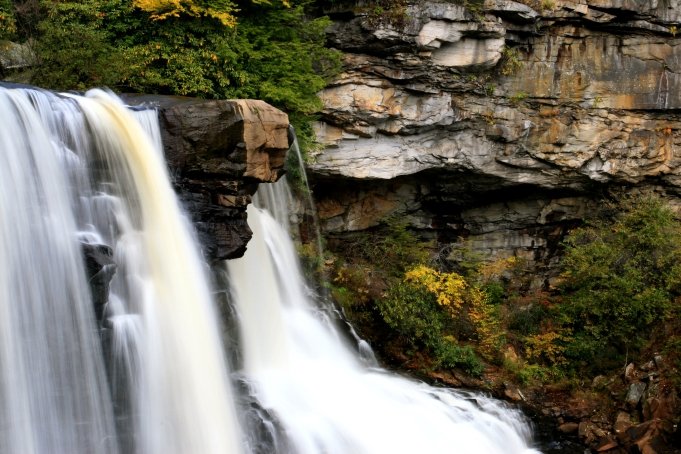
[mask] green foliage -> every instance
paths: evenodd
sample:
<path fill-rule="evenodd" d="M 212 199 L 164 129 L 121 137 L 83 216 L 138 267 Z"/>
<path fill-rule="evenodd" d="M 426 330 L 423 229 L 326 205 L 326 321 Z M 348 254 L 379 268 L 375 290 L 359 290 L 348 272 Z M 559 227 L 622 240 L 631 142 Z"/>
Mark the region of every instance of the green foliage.
<path fill-rule="evenodd" d="M 185 15 L 196 17 L 207 17 L 216 19 L 226 26 L 234 26 L 236 21 L 233 13 L 235 9 L 235 5 L 232 1 L 228 0 L 197 1 L 193 0 L 133 0 L 133 5 L 138 8 L 150 14 L 150 17 L 155 20 L 163 20 L 169 17 L 178 17 Z"/>
<path fill-rule="evenodd" d="M 494 359 L 504 339 L 497 308 L 478 281 L 468 280 L 456 272 L 442 273 L 421 264 L 406 272 L 403 279 L 392 285 L 384 297 L 376 302 L 383 320 L 392 328 L 398 332 L 413 346 L 419 344 L 429 350 L 436 367 L 459 367 L 473 374 L 480 374 L 482 369 L 481 363 L 470 346 L 462 347 L 458 341 L 477 340 L 477 351 L 486 358 Z"/>
<path fill-rule="evenodd" d="M 471 346 L 461 346 L 450 338 L 446 337 L 440 339 L 433 348 L 436 367 L 447 368 L 458 368 L 463 370 L 473 376 L 480 377 L 484 370 L 484 366 Z"/>
<path fill-rule="evenodd" d="M 96 0 L 85 0 L 81 2 L 43 2 L 47 17 L 38 25 L 40 36 L 36 44 L 36 50 L 40 63 L 31 82 L 45 87 L 63 90 L 77 89 L 81 90 L 94 86 L 103 86 L 118 87 L 119 81 L 124 80 L 136 66 L 134 57 L 127 49 L 115 46 L 112 42 L 113 34 L 105 25 L 112 19 L 109 13 L 114 13 L 114 7 L 118 7 L 116 13 L 120 14 L 121 8 L 115 1 L 107 2 Z"/>
<path fill-rule="evenodd" d="M 13 39 L 17 30 L 14 12 L 14 8 L 11 0 L 0 0 L 0 40 L 4 40 Z"/>
<path fill-rule="evenodd" d="M 439 307 L 435 295 L 422 286 L 404 282 L 398 282 L 390 288 L 384 298 L 377 300 L 376 304 L 384 321 L 407 341 L 410 345 L 415 346 L 421 345 L 430 347 L 438 345 L 442 336 L 447 316 Z"/>
<path fill-rule="evenodd" d="M 540 9 L 543 11 L 551 11 L 555 10 L 556 6 L 555 0 L 541 0 L 540 5 Z"/>
<path fill-rule="evenodd" d="M 517 92 L 510 97 L 509 96 L 509 101 L 513 104 L 517 104 L 525 100 L 529 95 L 529 94 L 523 91 L 519 91 L 521 92 Z"/>
<path fill-rule="evenodd" d="M 483 15 L 484 9 L 484 0 L 463 0 L 463 5 L 475 16 L 476 20 L 480 21 L 484 19 Z"/>
<path fill-rule="evenodd" d="M 314 2 L 310 0 L 287 1 L 243 0 L 236 2 L 225 0 L 138 0 L 134 2 L 123 0 L 102 0 L 64 1 L 41 0 L 43 14 L 35 41 L 40 62 L 32 83 L 59 90 L 80 89 L 105 85 L 118 90 L 220 99 L 239 98 L 262 99 L 288 112 L 292 122 L 303 135 L 304 145 L 310 142 L 312 115 L 321 108 L 321 103 L 316 94 L 340 68 L 340 54 L 324 47 L 324 29 L 329 23 L 328 18 L 310 18 L 304 10 Z M 236 11 L 237 6 L 239 10 L 238 23 L 234 24 L 228 16 Z"/>
<path fill-rule="evenodd" d="M 408 223 L 396 214 L 385 219 L 380 226 L 370 232 L 358 232 L 347 247 L 347 254 L 356 260 L 374 264 L 381 264 L 381 272 L 388 276 L 395 278 L 400 278 L 407 268 L 416 263 L 424 263 L 428 258 L 428 251 L 430 244 L 422 241 L 408 227 Z"/>
<path fill-rule="evenodd" d="M 564 343 L 566 357 L 599 367 L 605 367 L 620 364 L 625 357 L 634 355 L 650 337 L 651 329 L 671 316 L 674 310 L 673 298 L 681 292 L 681 227 L 670 208 L 658 198 L 652 197 L 626 198 L 614 208 L 615 216 L 597 220 L 572 232 L 565 242 L 566 254 L 562 263 L 564 280 L 562 285 L 563 303 L 559 305 L 559 320 L 565 329 L 571 331 L 571 336 Z"/>
<path fill-rule="evenodd" d="M 310 114 L 317 111 L 322 105 L 315 94 L 324 87 L 328 78 L 340 69 L 340 61 L 338 55 L 324 47 L 324 30 L 329 24 L 328 18 L 309 19 L 305 16 L 304 7 L 309 1 L 294 7 L 285 9 L 267 8 L 255 10 L 241 20 L 235 37 L 239 68 L 248 76 L 247 83 L 238 83 L 232 93 L 233 96 L 263 99 L 289 112 L 300 114 Z"/>
<path fill-rule="evenodd" d="M 524 65 L 520 58 L 520 53 L 517 48 L 505 47 L 502 51 L 502 56 L 498 63 L 499 71 L 503 76 L 511 76 L 517 74 L 521 70 Z"/>
<path fill-rule="evenodd" d="M 520 336 L 527 336 L 540 333 L 541 329 L 541 322 L 549 317 L 549 313 L 547 307 L 541 304 L 537 304 L 534 302 L 524 305 L 520 305 L 511 300 L 506 306 L 506 324 L 509 330 Z"/>
<path fill-rule="evenodd" d="M 384 298 L 377 300 L 376 304 L 384 321 L 394 330 L 410 345 L 417 348 L 424 348 L 431 354 L 435 368 L 458 368 L 464 370 L 472 375 L 479 376 L 483 369 L 482 363 L 470 346 L 462 346 L 458 344 L 454 337 L 447 335 L 447 327 L 450 323 L 449 315 L 441 307 L 435 294 L 422 285 L 417 285 L 407 282 L 399 282 L 389 288 Z"/>
<path fill-rule="evenodd" d="M 407 11 L 408 0 L 372 0 L 364 6 L 358 8 L 357 12 L 361 14 L 365 14 L 367 18 L 367 24 L 372 27 L 377 27 L 386 25 L 396 27 L 404 27 L 409 19 Z"/>
<path fill-rule="evenodd" d="M 514 375 L 517 380 L 521 383 L 527 385 L 541 384 L 559 381 L 566 377 L 558 367 L 550 367 L 534 364 L 510 362 L 505 362 L 504 366 L 507 371 Z"/>

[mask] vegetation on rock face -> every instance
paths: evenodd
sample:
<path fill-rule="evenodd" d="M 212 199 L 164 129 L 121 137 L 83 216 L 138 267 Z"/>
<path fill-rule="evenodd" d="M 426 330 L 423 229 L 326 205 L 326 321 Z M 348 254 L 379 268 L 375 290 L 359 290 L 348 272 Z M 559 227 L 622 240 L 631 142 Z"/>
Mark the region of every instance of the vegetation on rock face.
<path fill-rule="evenodd" d="M 422 254 L 389 255 L 388 250 L 408 247 L 428 251 L 433 246 L 421 243 L 403 224 L 371 237 L 376 249 L 345 247 L 342 262 L 337 259 L 334 292 L 351 318 L 380 335 L 376 340 L 387 351 L 397 351 L 420 360 L 420 367 L 440 369 L 458 368 L 475 375 L 482 371 L 481 359 L 499 366 L 521 381 L 549 382 L 577 376 L 585 377 L 607 372 L 637 358 L 645 347 L 667 352 L 671 357 L 680 356 L 674 344 L 681 286 L 681 225 L 670 208 L 655 197 L 630 197 L 610 206 L 600 217 L 571 232 L 565 241 L 560 285 L 551 292 L 520 293 L 513 270 L 519 263 L 513 258 L 484 263 L 462 256 L 456 271 L 435 269 Z"/>
<path fill-rule="evenodd" d="M 302 132 L 310 131 L 306 123 L 321 106 L 316 94 L 340 67 L 339 55 L 324 47 L 327 18 L 311 18 L 306 12 L 313 0 L 202 0 L 88 0 L 76 1 L 28 0 L 22 3 L 35 3 L 32 16 L 21 12 L 30 10 L 16 5 L 9 17 L 5 11 L 13 5 L 0 2 L 0 21 L 14 20 L 14 15 L 28 24 L 20 38 L 34 42 L 39 64 L 33 70 L 29 83 L 60 90 L 81 90 L 96 86 L 107 86 L 115 90 L 221 99 L 236 98 L 253 98 L 262 99 L 286 111 Z"/>
<path fill-rule="evenodd" d="M 557 321 L 569 338 L 564 344 L 566 358 L 591 365 L 596 370 L 622 364 L 627 357 L 633 358 L 651 338 L 652 333 L 679 311 L 674 301 L 681 295 L 681 226 L 670 208 L 655 197 L 625 199 L 612 209 L 616 214 L 611 218 L 595 220 L 586 226 L 573 232 L 566 241 L 566 254 L 563 260 L 564 280 L 561 286 L 563 298 L 557 310 Z"/>
<path fill-rule="evenodd" d="M 12 39 L 16 32 L 16 26 L 14 14 L 14 10 L 11 0 L 0 0 L 0 40 Z"/>
<path fill-rule="evenodd" d="M 474 376 L 479 376 L 483 370 L 482 358 L 495 362 L 504 339 L 499 302 L 500 277 L 515 263 L 515 259 L 507 259 L 488 264 L 473 260 L 464 272 L 440 271 L 427 264 L 431 244 L 420 242 L 404 223 L 387 220 L 386 225 L 371 236 L 360 234 L 352 241 L 360 247 L 345 245 L 344 261 L 336 263 L 334 283 L 332 292 L 350 318 L 361 325 L 375 325 L 369 331 L 382 333 L 380 343 L 390 343 L 389 338 L 408 355 L 419 356 L 424 360 L 419 367 L 438 369 L 461 369 Z"/>

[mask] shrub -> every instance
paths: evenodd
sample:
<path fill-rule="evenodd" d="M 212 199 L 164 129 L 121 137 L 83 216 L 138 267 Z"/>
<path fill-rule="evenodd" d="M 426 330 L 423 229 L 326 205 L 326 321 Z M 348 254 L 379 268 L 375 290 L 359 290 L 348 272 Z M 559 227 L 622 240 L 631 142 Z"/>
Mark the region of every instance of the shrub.
<path fill-rule="evenodd" d="M 450 337 L 443 337 L 433 348 L 435 359 L 435 363 L 437 367 L 448 368 L 459 368 L 474 376 L 478 377 L 482 375 L 484 368 L 482 363 L 470 346 L 459 346 L 454 339 Z"/>
<path fill-rule="evenodd" d="M 329 23 L 328 18 L 309 18 L 304 9 L 312 4 L 313 0 L 244 0 L 240 1 L 218 0 L 203 1 L 113 0 L 56 1 L 42 0 L 43 14 L 39 23 L 37 36 L 27 36 L 35 41 L 40 63 L 32 83 L 60 90 L 81 89 L 104 85 L 122 91 L 191 96 L 216 99 L 245 98 L 262 99 L 288 112 L 292 123 L 303 133 L 305 145 L 310 141 L 310 123 L 322 105 L 316 93 L 324 87 L 328 79 L 340 69 L 339 53 L 325 48 L 324 30 Z M 0 22 L 3 16 L 3 6 L 0 2 Z M 233 21 L 238 8 L 238 22 Z"/>
<path fill-rule="evenodd" d="M 674 309 L 672 302 L 681 289 L 681 228 L 671 209 L 657 197 L 628 197 L 613 208 L 614 216 L 596 220 L 572 232 L 565 241 L 565 256 L 562 262 L 564 281 L 562 285 L 563 303 L 558 306 L 560 322 L 573 333 L 566 345 L 565 356 L 599 368 L 619 364 L 628 355 L 634 355 L 649 338 L 651 329 L 671 316 Z"/>
<path fill-rule="evenodd" d="M 433 366 L 437 368 L 459 368 L 477 377 L 482 373 L 483 365 L 470 346 L 461 346 L 453 336 L 447 334 L 447 328 L 449 316 L 447 312 L 443 311 L 441 304 L 437 302 L 436 294 L 421 285 L 404 282 L 400 282 L 390 288 L 385 297 L 376 302 L 384 321 L 401 336 L 410 346 L 418 348 L 426 348 L 433 360 Z"/>
<path fill-rule="evenodd" d="M 130 49 L 114 45 L 112 41 L 114 34 L 105 27 L 106 21 L 114 20 L 124 8 L 106 11 L 104 3 L 97 0 L 86 0 L 82 2 L 44 2 L 46 17 L 38 24 L 39 37 L 35 47 L 39 62 L 39 66 L 34 73 L 32 83 L 49 88 L 60 90 L 82 90 L 95 86 L 120 87 L 121 82 L 131 76 L 139 65 Z"/>
<path fill-rule="evenodd" d="M 524 64 L 520 58 L 520 54 L 519 50 L 515 48 L 505 47 L 502 51 L 502 55 L 500 60 L 498 64 L 499 72 L 504 76 L 511 76 L 516 74 L 523 68 Z"/>
<path fill-rule="evenodd" d="M 450 321 L 449 326 L 453 327 L 467 324 L 471 326 L 479 345 L 479 351 L 488 358 L 492 359 L 498 348 L 503 341 L 504 334 L 500 324 L 498 309 L 490 295 L 486 293 L 485 288 L 482 284 L 488 285 L 494 281 L 485 279 L 486 273 L 481 271 L 476 275 L 480 281 L 476 282 L 471 278 L 467 279 L 455 272 L 442 273 L 421 264 L 405 273 L 405 281 L 421 286 L 435 297 L 438 304 L 449 317 Z M 460 328 L 459 332 L 452 333 L 460 337 L 465 333 Z M 488 277 L 494 274 L 491 270 Z"/>
<path fill-rule="evenodd" d="M 419 239 L 415 233 L 409 229 L 406 221 L 397 215 L 388 217 L 382 221 L 381 225 L 371 231 L 356 233 L 353 239 L 346 241 L 344 253 L 347 257 L 355 261 L 374 265 L 381 264 L 380 272 L 390 278 L 401 278 L 407 268 L 416 264 L 425 262 L 429 254 L 430 244 Z"/>
<path fill-rule="evenodd" d="M 384 298 L 377 300 L 376 304 L 382 317 L 386 324 L 397 332 L 412 346 L 425 346 L 432 347 L 438 345 L 443 332 L 445 315 L 439 308 L 434 294 L 421 286 L 405 282 L 398 282 L 389 289 Z"/>

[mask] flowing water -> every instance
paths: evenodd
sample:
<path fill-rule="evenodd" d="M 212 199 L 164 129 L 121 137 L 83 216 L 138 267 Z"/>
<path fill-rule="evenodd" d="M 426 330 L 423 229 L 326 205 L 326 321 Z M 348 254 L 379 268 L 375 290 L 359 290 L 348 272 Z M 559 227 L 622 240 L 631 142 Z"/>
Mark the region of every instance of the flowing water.
<path fill-rule="evenodd" d="M 0 452 L 12 454 L 324 454 L 443 453 L 530 453 L 528 427 L 519 413 L 480 395 L 426 386 L 379 369 L 368 346 L 356 338 L 357 349 L 334 327 L 333 314 L 316 305 L 303 283 L 290 235 L 283 227 L 289 218 L 279 185 L 260 192 L 259 201 L 277 208 L 277 222 L 265 210 L 249 207 L 249 218 L 255 234 L 245 258 L 228 264 L 240 321 L 242 369 L 235 374 L 248 404 L 237 414 L 211 292 L 189 225 L 173 193 L 163 159 L 157 122 L 154 111 L 131 112 L 114 96 L 95 90 L 83 96 L 58 96 L 44 91 L 0 88 L 0 317 Z"/>
<path fill-rule="evenodd" d="M 114 97 L 101 91 L 66 97 L 39 91 L 0 88 L 0 273 L 0 452 L 21 454 L 42 453 L 212 453 L 229 454 L 242 452 L 242 444 L 209 286 L 187 222 L 174 195 L 162 157 L 157 122 L 148 111 L 134 115 Z M 92 251 L 105 259 L 97 275 L 113 276 L 110 295 L 94 308 L 83 262 L 82 251 Z"/>
<path fill-rule="evenodd" d="M 270 445 L 263 445 L 261 439 L 251 439 L 248 445 L 263 453 L 339 454 L 388 453 L 491 453 L 506 454 L 536 452 L 529 447 L 530 431 L 522 415 L 498 402 L 477 394 L 434 387 L 397 376 L 379 368 L 371 360 L 362 361 L 358 353 L 335 328 L 327 312 L 317 306 L 304 285 L 290 234 L 286 229 L 289 217 L 284 208 L 289 198 L 283 188 L 260 188 L 257 202 L 271 206 L 267 209 L 250 206 L 248 210 L 249 222 L 254 234 L 244 258 L 227 262 L 240 323 L 243 370 L 239 372 L 260 409 L 256 416 L 261 419 L 259 434 L 270 431 Z M 271 207 L 277 220 L 269 212 Z"/>

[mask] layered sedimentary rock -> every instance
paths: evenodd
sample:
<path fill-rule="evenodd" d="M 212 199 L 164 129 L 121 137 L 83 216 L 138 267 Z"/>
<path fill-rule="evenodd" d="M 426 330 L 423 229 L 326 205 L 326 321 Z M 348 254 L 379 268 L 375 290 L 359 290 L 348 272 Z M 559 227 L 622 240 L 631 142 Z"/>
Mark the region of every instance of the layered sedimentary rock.
<path fill-rule="evenodd" d="M 126 101 L 158 108 L 164 149 L 174 184 L 183 203 L 194 221 L 207 258 L 217 260 L 242 256 L 251 235 L 246 219 L 245 209 L 260 182 L 274 182 L 281 176 L 288 146 L 288 118 L 286 114 L 262 101 L 252 100 L 228 100 L 210 101 L 188 98 L 148 96 L 128 96 Z"/>
<path fill-rule="evenodd" d="M 655 2 L 604 0 L 596 2 L 487 0 L 483 3 L 469 2 L 467 7 L 447 2 L 425 1 L 408 3 L 401 17 L 381 16 L 351 1 L 328 11 L 335 23 L 329 31 L 329 43 L 345 52 L 345 70 L 321 94 L 325 107 L 316 132 L 327 148 L 312 158 L 311 165 L 323 228 L 331 234 L 368 228 L 397 213 L 408 218 L 413 226 L 438 237 L 442 246 L 466 239 L 470 247 L 489 256 L 520 254 L 536 265 L 550 267 L 557 245 L 564 232 L 597 206 L 602 196 L 616 188 L 643 187 L 675 199 L 681 187 L 681 114 L 681 40 L 676 35 L 681 23 L 681 3 L 673 0 Z"/>

